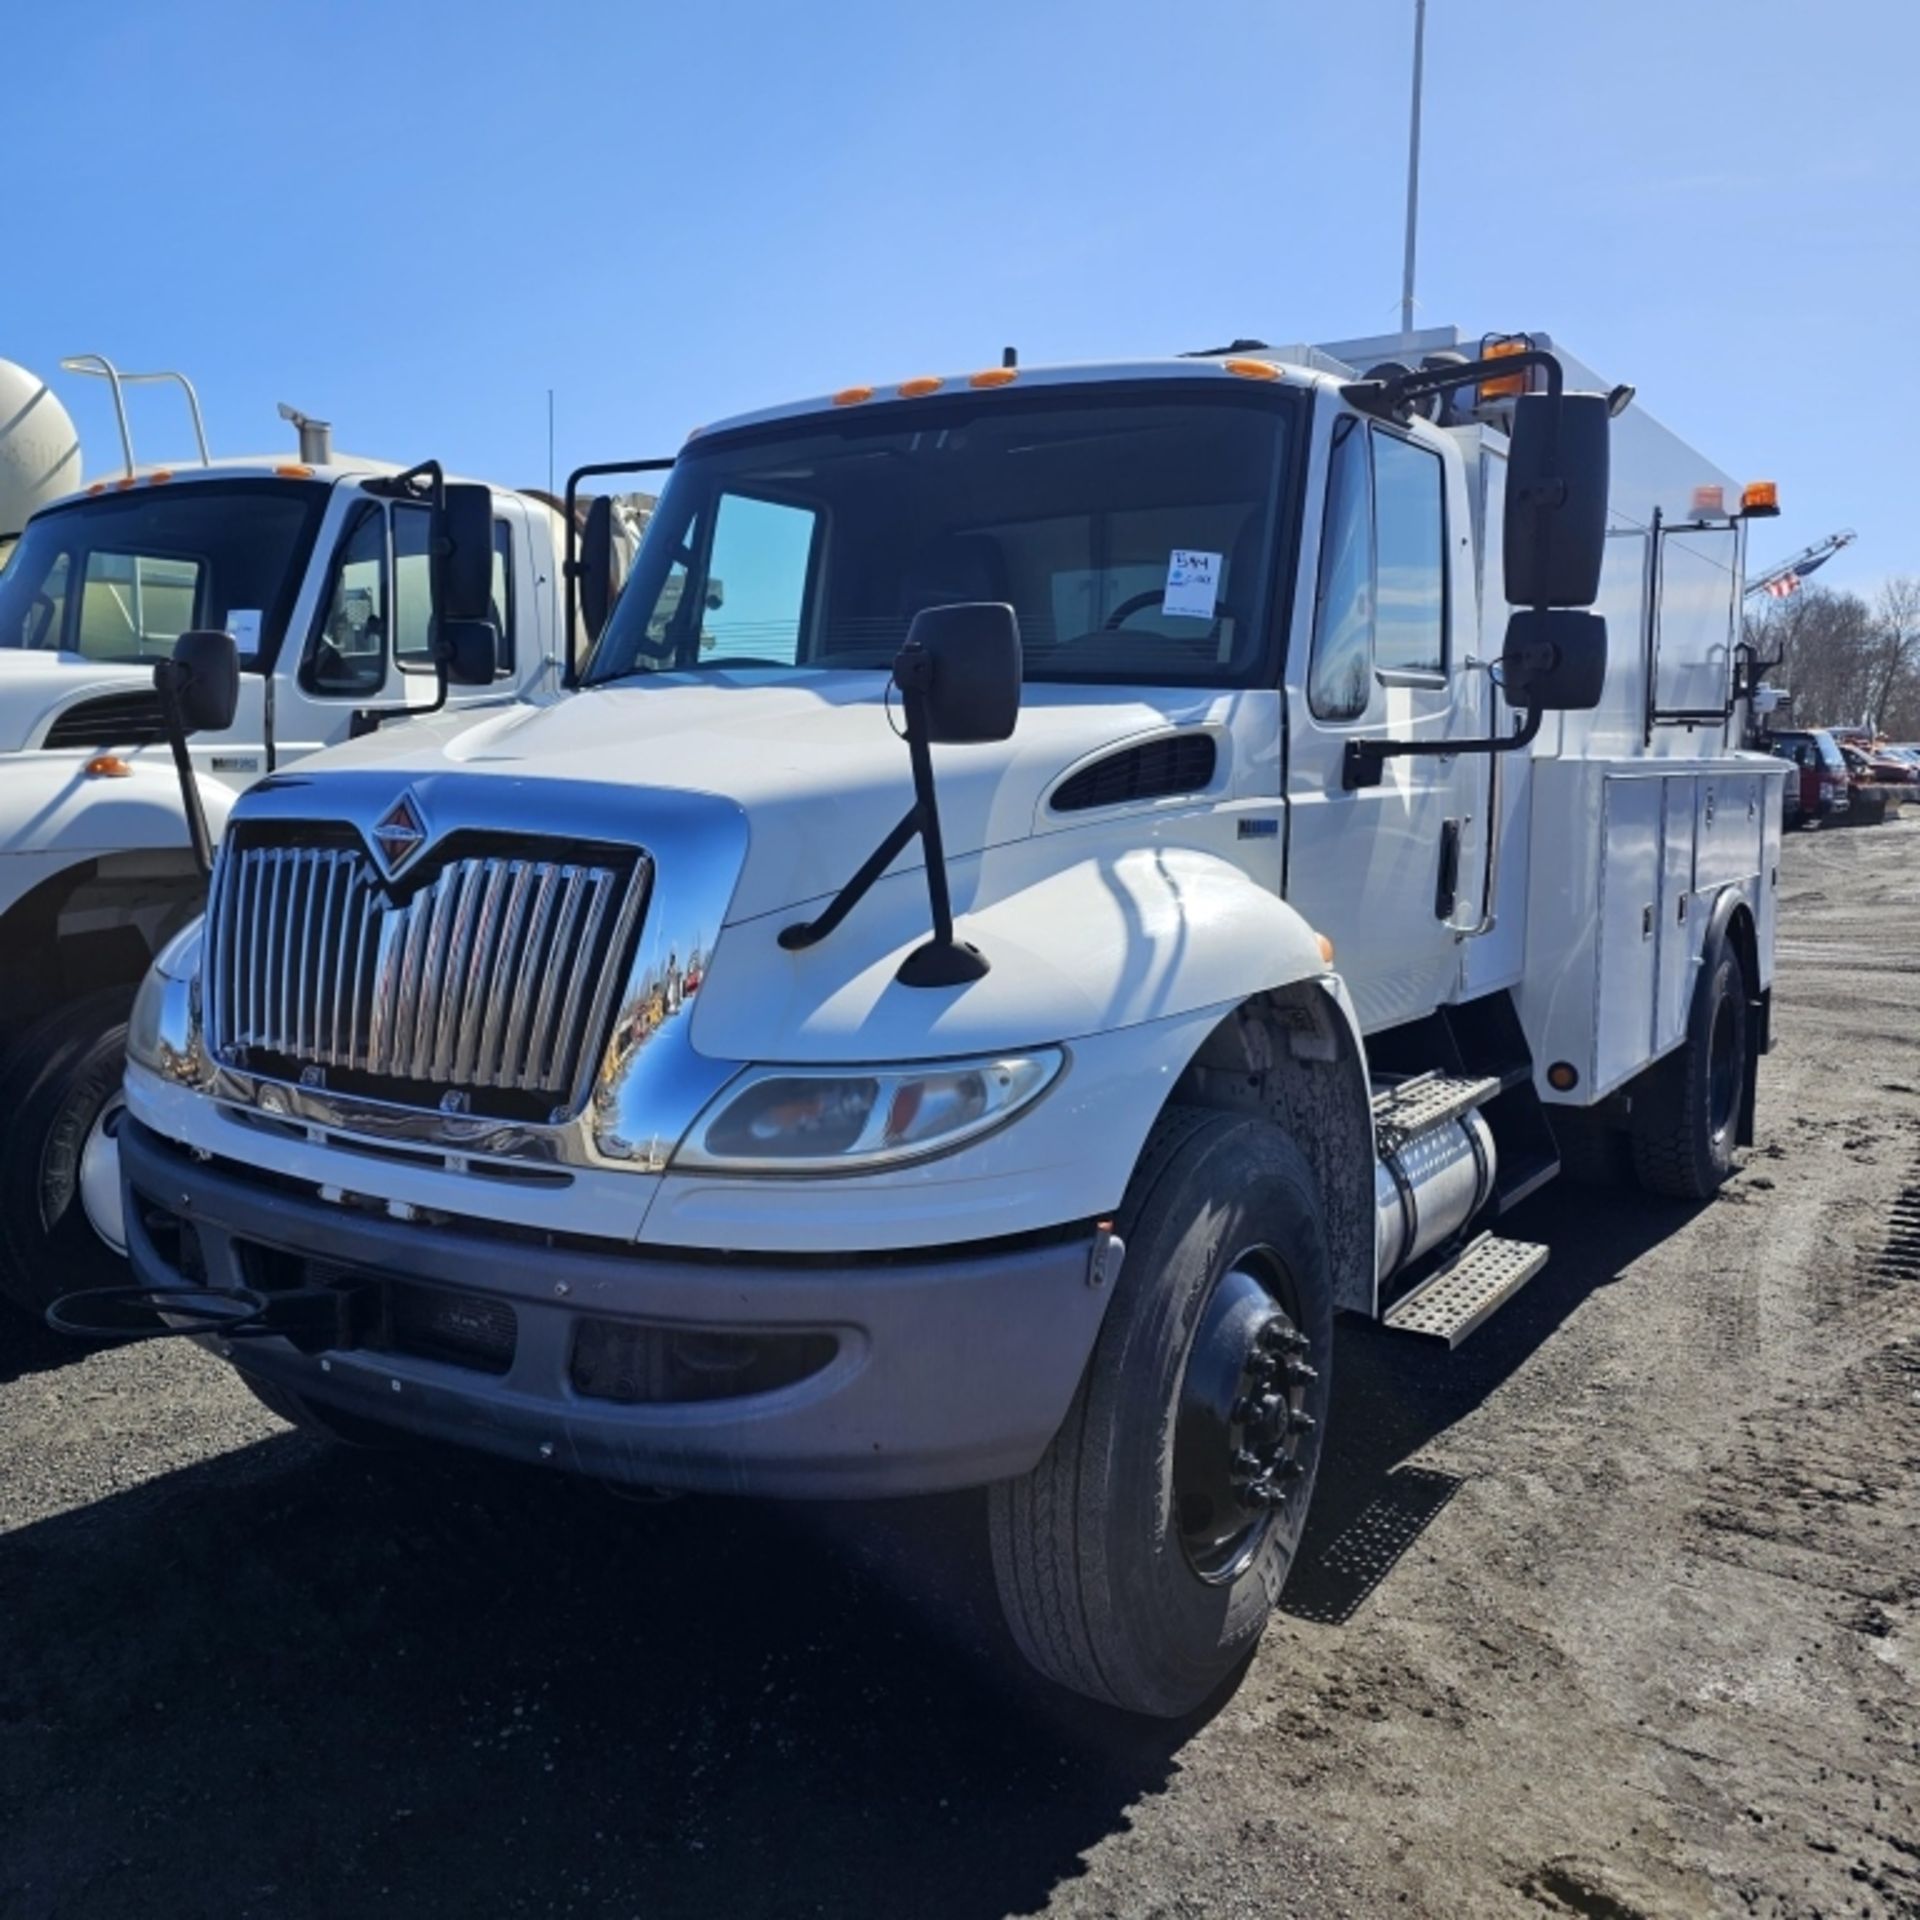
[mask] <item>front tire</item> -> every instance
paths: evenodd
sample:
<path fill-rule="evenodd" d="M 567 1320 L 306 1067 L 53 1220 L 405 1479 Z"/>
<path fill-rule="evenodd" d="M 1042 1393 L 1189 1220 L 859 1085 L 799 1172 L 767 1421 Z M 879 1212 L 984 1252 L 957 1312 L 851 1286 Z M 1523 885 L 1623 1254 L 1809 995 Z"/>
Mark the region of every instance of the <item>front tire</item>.
<path fill-rule="evenodd" d="M 36 1316 L 63 1293 L 123 1283 L 128 1277 L 123 1252 L 108 1242 L 88 1215 L 89 1192 L 98 1199 L 115 1182 L 110 1141 L 103 1137 L 120 1100 L 132 988 L 118 987 L 97 991 L 46 1013 L 19 1036 L 0 1069 L 0 1296 Z"/>
<path fill-rule="evenodd" d="M 1066 1688 L 1133 1713 L 1174 1719 L 1200 1708 L 1250 1655 L 1276 1603 L 1300 1538 L 1319 1460 L 1331 1361 L 1331 1266 L 1319 1187 L 1299 1150 L 1281 1129 L 1255 1118 L 1175 1107 L 1155 1125 L 1115 1225 L 1127 1247 L 1117 1290 L 1067 1419 L 1033 1472 L 990 1490 L 990 1530 L 995 1581 L 1012 1635 L 1031 1665 Z"/>
<path fill-rule="evenodd" d="M 1640 1185 L 1651 1193 L 1697 1201 L 1711 1198 L 1731 1175 L 1751 1038 L 1746 977 L 1737 955 L 1723 933 L 1710 937 L 1689 1021 L 1688 1037 L 1678 1051 L 1649 1069 L 1633 1101 L 1631 1136 L 1634 1167 Z"/>

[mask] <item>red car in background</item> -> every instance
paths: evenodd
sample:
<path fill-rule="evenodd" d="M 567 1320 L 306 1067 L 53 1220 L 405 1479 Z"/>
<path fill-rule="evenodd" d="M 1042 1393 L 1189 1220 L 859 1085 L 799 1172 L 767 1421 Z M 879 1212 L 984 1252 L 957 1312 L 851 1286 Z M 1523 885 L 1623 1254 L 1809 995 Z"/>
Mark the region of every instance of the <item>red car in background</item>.
<path fill-rule="evenodd" d="M 1851 809 L 1851 790 L 1848 764 L 1832 734 L 1823 729 L 1777 731 L 1768 736 L 1767 749 L 1799 767 L 1797 824 L 1808 825 L 1846 815 Z M 1789 824 L 1797 817 L 1793 805 L 1786 807 Z"/>

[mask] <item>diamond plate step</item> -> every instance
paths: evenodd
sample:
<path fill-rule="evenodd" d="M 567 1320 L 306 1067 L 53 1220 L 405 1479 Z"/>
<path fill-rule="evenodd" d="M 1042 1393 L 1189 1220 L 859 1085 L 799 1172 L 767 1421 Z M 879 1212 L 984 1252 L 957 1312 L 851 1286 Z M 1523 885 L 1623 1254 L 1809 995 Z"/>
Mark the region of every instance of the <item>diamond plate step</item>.
<path fill-rule="evenodd" d="M 1476 1237 L 1459 1255 L 1398 1301 L 1385 1314 L 1383 1324 L 1393 1330 L 1443 1342 L 1454 1348 L 1544 1267 L 1550 1250 L 1542 1244 L 1499 1238 L 1489 1232 Z"/>
<path fill-rule="evenodd" d="M 1404 1081 L 1373 1095 L 1373 1115 L 1379 1149 L 1384 1153 L 1421 1132 L 1457 1118 L 1496 1096 L 1502 1089 L 1498 1076 L 1468 1077 L 1429 1072 Z"/>

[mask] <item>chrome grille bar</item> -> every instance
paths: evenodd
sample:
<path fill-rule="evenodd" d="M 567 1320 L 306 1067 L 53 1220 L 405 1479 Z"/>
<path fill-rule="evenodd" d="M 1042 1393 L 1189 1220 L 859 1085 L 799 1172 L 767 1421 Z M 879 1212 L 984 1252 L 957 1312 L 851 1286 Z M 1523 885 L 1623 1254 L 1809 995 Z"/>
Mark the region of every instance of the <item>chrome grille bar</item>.
<path fill-rule="evenodd" d="M 330 1069 L 393 1082 L 392 1098 L 438 1106 L 451 1094 L 490 1091 L 535 1095 L 563 1107 L 577 1094 L 605 1036 L 599 1034 L 647 889 L 648 861 L 477 855 L 453 860 L 402 900 L 390 894 L 364 850 L 340 845 L 249 845 L 242 841 L 224 847 L 210 897 L 206 965 L 209 1040 L 217 1057 L 242 1070 L 324 1081 Z"/>

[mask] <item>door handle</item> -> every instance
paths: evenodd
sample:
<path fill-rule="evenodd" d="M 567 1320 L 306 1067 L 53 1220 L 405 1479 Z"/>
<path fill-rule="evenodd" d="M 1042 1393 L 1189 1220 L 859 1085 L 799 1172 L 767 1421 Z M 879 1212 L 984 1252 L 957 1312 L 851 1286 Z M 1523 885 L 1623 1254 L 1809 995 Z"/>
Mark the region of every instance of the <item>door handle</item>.
<path fill-rule="evenodd" d="M 1450 922 L 1457 902 L 1462 829 L 1462 820 L 1450 817 L 1443 821 L 1441 833 L 1439 865 L 1435 897 L 1435 914 L 1438 919 Z"/>

